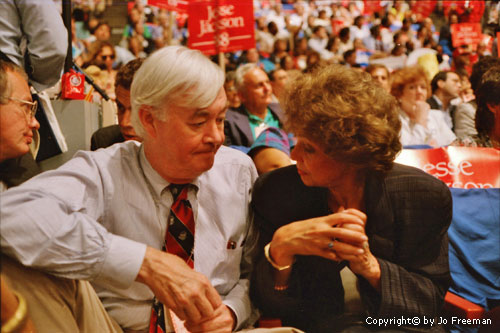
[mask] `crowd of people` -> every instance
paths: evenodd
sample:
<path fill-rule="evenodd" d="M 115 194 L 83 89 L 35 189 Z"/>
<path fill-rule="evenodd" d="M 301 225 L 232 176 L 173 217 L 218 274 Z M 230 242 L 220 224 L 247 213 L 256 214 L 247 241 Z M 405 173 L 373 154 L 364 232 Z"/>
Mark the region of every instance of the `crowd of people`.
<path fill-rule="evenodd" d="M 39 4 L 17 3 L 13 0 L 0 3 L 0 8 L 13 14 L 0 17 L 0 47 L 0 184 L 2 329 L 48 332 L 179 332 L 182 326 L 190 332 L 227 332 L 253 329 L 259 317 L 277 318 L 293 332 L 369 332 L 379 330 L 365 319 L 406 317 L 437 319 L 450 283 L 447 230 L 452 220 L 452 197 L 446 184 L 418 169 L 393 162 L 403 148 L 441 147 L 450 145 L 500 148 L 500 94 L 500 64 L 494 38 L 499 26 L 499 1 L 481 2 L 439 1 L 429 18 L 417 13 L 415 2 L 383 1 L 375 12 L 364 15 L 362 1 L 254 1 L 256 48 L 224 55 L 226 73 L 216 60 L 186 47 L 188 20 L 138 0 L 128 5 L 128 20 L 119 46 L 111 43 L 111 26 L 99 18 L 113 1 L 76 1 L 72 23 L 73 59 L 100 85 L 117 105 L 117 124 L 99 129 L 91 136 L 91 151 L 80 151 L 59 169 L 40 172 L 29 151 L 40 125 L 37 120 L 38 101 L 28 85 L 40 90 L 54 84 L 64 67 L 62 21 L 47 4 L 40 24 L 52 27 L 60 55 L 45 53 L 46 61 L 37 56 L 41 35 L 32 29 L 20 29 Z M 453 47 L 449 24 L 478 22 L 487 36 L 484 44 Z M 442 332 L 447 328 L 440 324 L 392 323 L 390 332 L 421 331 Z M 362 306 L 353 310 L 344 303 L 344 293 L 354 294 Z M 351 271 L 358 287 L 348 289 L 342 270 Z"/>

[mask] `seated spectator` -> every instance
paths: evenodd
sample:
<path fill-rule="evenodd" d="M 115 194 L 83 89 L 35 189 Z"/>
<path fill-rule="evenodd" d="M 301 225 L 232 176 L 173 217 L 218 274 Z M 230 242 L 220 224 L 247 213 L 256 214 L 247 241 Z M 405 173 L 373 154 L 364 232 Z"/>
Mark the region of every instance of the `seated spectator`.
<path fill-rule="evenodd" d="M 99 302 L 96 294 L 87 282 L 59 278 L 34 270 L 30 270 L 6 257 L 2 240 L 2 274 L 1 278 L 2 286 L 2 331 L 34 332 L 35 327 L 37 332 L 65 332 L 88 331 L 122 332 L 115 329 L 110 321 L 105 319 L 105 310 Z M 35 117 L 37 103 L 33 101 L 27 81 L 27 75 L 19 66 L 0 60 L 0 193 L 7 189 L 18 185 L 40 172 L 29 151 L 34 132 L 40 127 Z M 11 318 L 12 311 L 16 311 L 17 318 Z M 60 300 L 63 295 L 67 296 L 64 302 Z M 15 298 L 11 297 L 10 291 L 14 291 Z M 23 321 L 28 317 L 26 324 L 23 329 Z M 13 327 L 17 320 L 17 330 Z M 13 330 L 6 330 L 9 326 Z M 7 285 L 11 288 L 4 289 Z"/>
<path fill-rule="evenodd" d="M 334 36 L 329 38 L 328 43 L 326 47 L 326 51 L 324 53 L 324 59 L 328 61 L 330 63 L 341 63 L 343 60 L 343 55 L 339 53 L 340 39 L 338 36 Z"/>
<path fill-rule="evenodd" d="M 460 77 L 455 72 L 447 71 L 448 72 L 441 71 L 434 76 L 431 83 L 432 96 L 425 101 L 430 105 L 431 109 L 442 111 L 446 123 L 451 130 L 453 128 L 452 116 L 456 109 L 456 105 L 452 104 L 451 101 L 459 96 L 461 87 Z"/>
<path fill-rule="evenodd" d="M 294 63 L 296 68 L 301 70 L 305 70 L 307 66 L 308 46 L 308 42 L 306 38 L 301 38 L 295 41 L 295 47 L 293 53 Z"/>
<path fill-rule="evenodd" d="M 135 36 L 142 46 L 144 51 L 148 54 L 154 51 L 155 45 L 153 39 L 152 29 L 148 25 L 144 23 L 144 19 L 139 10 L 137 2 L 130 11 L 128 19 L 128 24 L 125 26 L 120 44 L 120 46 L 126 49 L 130 49 L 128 43 L 130 37 Z"/>
<path fill-rule="evenodd" d="M 242 105 L 236 109 L 228 109 L 226 116 L 224 129 L 225 135 L 225 144 L 239 146 L 250 147 L 254 141 L 265 128 L 270 127 L 281 128 L 283 123 L 282 116 L 282 111 L 278 103 L 272 103 L 272 88 L 267 74 L 255 64 L 246 64 L 237 68 L 235 82 Z"/>
<path fill-rule="evenodd" d="M 272 53 L 270 57 L 270 61 L 272 61 L 275 65 L 279 65 L 281 61 L 284 57 L 288 56 L 288 43 L 286 39 L 277 39 L 274 44 L 273 52 Z"/>
<path fill-rule="evenodd" d="M 112 68 L 116 57 L 116 53 L 114 47 L 109 42 L 101 41 L 95 41 L 89 48 L 88 60 L 84 64 L 86 71 L 93 77 L 96 84 L 103 89 L 110 98 L 114 100 L 115 96 L 114 85 L 117 71 Z"/>
<path fill-rule="evenodd" d="M 283 57 L 280 62 L 280 68 L 286 70 L 286 71 L 296 69 L 294 62 L 293 57 L 289 55 Z"/>
<path fill-rule="evenodd" d="M 312 72 L 315 68 L 322 65 L 323 63 L 322 61 L 319 53 L 311 50 L 307 54 L 306 63 L 306 67 L 303 72 L 308 73 Z"/>
<path fill-rule="evenodd" d="M 475 125 L 475 117 L 477 106 L 476 100 L 475 99 L 463 104 L 458 105 L 453 116 L 454 130 L 457 136 L 462 143 L 466 145 L 472 144 L 471 138 L 477 136 L 477 133 Z M 483 74 L 489 69 L 489 68 L 500 65 L 500 59 L 490 56 L 484 57 L 474 64 L 470 78 L 471 87 L 475 95 Z"/>
<path fill-rule="evenodd" d="M 76 35 L 76 28 L 75 21 L 72 17 L 71 23 L 72 43 L 72 53 L 73 59 L 78 66 L 82 66 L 83 64 L 83 59 L 82 55 L 87 52 L 86 45 L 83 40 L 79 39 Z"/>
<path fill-rule="evenodd" d="M 136 133 L 131 122 L 131 110 L 130 89 L 135 72 L 139 69 L 144 60 L 140 58 L 128 63 L 119 70 L 116 76 L 115 86 L 117 111 L 118 125 L 113 125 L 102 128 L 96 131 L 91 138 L 91 150 L 96 150 L 100 148 L 105 148 L 114 144 L 130 140 L 143 141 Z"/>
<path fill-rule="evenodd" d="M 236 74 L 234 71 L 230 71 L 226 73 L 226 76 L 224 86 L 225 91 L 228 102 L 228 107 L 231 108 L 235 109 L 240 107 L 241 103 L 241 101 L 236 88 L 235 83 Z"/>
<path fill-rule="evenodd" d="M 353 49 L 351 49 L 344 52 L 343 57 L 343 63 L 349 67 L 355 67 L 356 65 L 356 51 Z"/>
<path fill-rule="evenodd" d="M 91 35 L 84 41 L 87 43 L 87 47 L 88 47 L 93 43 L 97 41 L 105 42 L 109 41 L 109 40 L 111 36 L 111 29 L 108 23 L 103 21 L 98 21 L 96 26 L 92 29 L 92 35 Z"/>
<path fill-rule="evenodd" d="M 16 159 L 26 155 L 30 155 L 30 146 L 33 142 L 33 138 L 40 125 L 36 119 L 35 115 L 37 108 L 37 103 L 33 102 L 29 87 L 27 83 L 27 76 L 23 69 L 12 63 L 4 61 L 0 59 L 0 171 L 0 192 L 29 178 L 39 171 L 38 167 L 31 156 L 30 168 L 26 170 L 22 165 L 19 169 L 18 164 Z M 13 175 L 16 178 L 22 176 L 21 180 L 12 180 Z"/>
<path fill-rule="evenodd" d="M 390 75 L 389 71 L 385 65 L 379 64 L 371 64 L 365 68 L 365 70 L 375 81 L 381 85 L 383 89 L 389 93 L 391 89 L 389 81 L 390 77 Z"/>
<path fill-rule="evenodd" d="M 279 103 L 279 99 L 280 99 L 287 83 L 288 83 L 289 79 L 289 77 L 287 71 L 283 69 L 278 69 L 274 70 L 269 73 L 270 82 L 272 89 L 273 94 L 272 95 L 272 102 L 277 103 Z"/>
<path fill-rule="evenodd" d="M 400 109 L 399 115 L 402 124 L 400 138 L 401 136 L 401 142 L 404 146 L 413 145 L 429 145 L 435 147 L 450 145 L 456 139 L 455 135 L 446 123 L 442 111 L 431 109 L 428 103 L 425 102 L 430 92 L 430 85 L 424 70 L 419 66 L 402 68 L 392 74 L 391 94 L 399 101 Z"/>
<path fill-rule="evenodd" d="M 262 132 L 253 143 L 248 152 L 248 154 L 253 160 L 259 174 L 259 175 L 273 170 L 279 168 L 292 164 L 290 157 L 290 152 L 295 144 L 295 140 L 291 134 L 288 134 L 284 131 L 274 127 L 269 127 Z"/>
<path fill-rule="evenodd" d="M 143 58 L 147 57 L 147 53 L 144 51 L 144 47 L 140 36 L 135 35 L 128 38 L 128 51 L 136 58 Z"/>
<path fill-rule="evenodd" d="M 444 183 L 418 169 L 393 163 L 394 159 L 400 150 L 398 106 L 396 101 L 366 74 L 336 64 L 299 77 L 287 91 L 284 105 L 289 127 L 297 137 L 297 143 L 290 156 L 298 163 L 260 176 L 254 187 L 251 205 L 259 232 L 259 253 L 252 276 L 251 295 L 264 316 L 280 318 L 283 323 L 310 332 L 362 332 L 379 331 L 379 326 L 366 325 L 366 318 L 435 317 L 439 315 L 450 280 L 448 261 L 448 243 L 446 232 L 451 220 L 452 206 L 450 191 Z M 344 309 L 344 293 L 340 272 L 346 265 L 357 277 L 362 306 L 359 312 L 347 313 Z M 405 331 L 412 328 L 410 322 L 399 326 L 395 323 L 383 330 Z"/>
<path fill-rule="evenodd" d="M 267 73 L 275 69 L 276 65 L 269 60 L 264 57 L 262 57 L 258 50 L 256 48 L 252 48 L 247 50 L 246 50 L 241 58 L 243 64 L 244 63 L 251 63 L 256 65 Z"/>
<path fill-rule="evenodd" d="M 328 42 L 328 35 L 324 26 L 318 26 L 320 25 L 313 27 L 313 34 L 309 40 L 308 43 L 309 48 L 314 51 L 320 54 L 320 55 L 323 59 L 328 58 L 328 55 L 325 53 Z"/>
<path fill-rule="evenodd" d="M 339 54 L 343 54 L 347 51 L 353 49 L 353 42 L 350 37 L 350 31 L 349 27 L 345 27 L 340 30 L 338 35 L 340 39 L 339 51 Z"/>
<path fill-rule="evenodd" d="M 468 73 L 464 70 L 462 70 L 456 73 L 459 75 L 461 86 L 460 92 L 459 95 L 459 103 L 457 103 L 457 109 L 460 104 L 469 102 L 475 99 L 474 92 L 472 89 Z"/>
<path fill-rule="evenodd" d="M 500 65 L 490 68 L 481 78 L 481 79 L 476 90 L 476 98 L 477 108 L 475 120 L 476 129 L 478 134 L 474 139 L 476 144 L 481 147 L 489 147 L 500 148 L 500 94 L 491 92 L 500 92 Z"/>
<path fill-rule="evenodd" d="M 177 46 L 163 48 L 147 59 L 135 75 L 131 89 L 132 117 L 135 129 L 144 139 L 142 143 L 130 141 L 93 152 L 80 151 L 74 158 L 58 169 L 40 175 L 20 186 L 2 193 L 0 203 L 1 251 L 13 260 L 58 276 L 91 280 L 109 314 L 124 330 L 147 331 L 174 331 L 167 317 L 178 318 L 174 323 L 192 332 L 231 331 L 243 328 L 252 323 L 253 310 L 248 295 L 250 249 L 252 245 L 248 211 L 250 190 L 257 175 L 253 164 L 248 157 L 232 149 L 221 147 L 224 137 L 222 125 L 226 108 L 223 72 L 200 52 Z M 90 329 L 89 332 L 104 332 L 104 329 Z M 197 242 L 193 239 L 195 225 Z"/>

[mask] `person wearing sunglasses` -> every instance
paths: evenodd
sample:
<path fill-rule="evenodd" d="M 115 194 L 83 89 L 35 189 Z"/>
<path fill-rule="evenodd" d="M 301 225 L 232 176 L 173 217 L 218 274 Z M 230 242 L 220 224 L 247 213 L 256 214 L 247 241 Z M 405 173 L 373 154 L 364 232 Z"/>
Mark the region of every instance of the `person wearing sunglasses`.
<path fill-rule="evenodd" d="M 106 41 L 97 41 L 92 43 L 89 50 L 88 60 L 83 64 L 87 73 L 92 76 L 92 77 L 99 86 L 104 89 L 108 96 L 114 100 L 115 96 L 114 85 L 117 71 L 112 68 L 116 57 L 116 53 L 113 45 Z"/>

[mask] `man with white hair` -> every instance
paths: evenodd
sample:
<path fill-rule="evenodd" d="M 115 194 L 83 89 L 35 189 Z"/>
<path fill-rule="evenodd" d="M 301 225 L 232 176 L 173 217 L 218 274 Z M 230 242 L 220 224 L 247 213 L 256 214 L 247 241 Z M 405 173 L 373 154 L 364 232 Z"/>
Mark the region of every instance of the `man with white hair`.
<path fill-rule="evenodd" d="M 269 127 L 281 128 L 283 123 L 283 112 L 278 103 L 272 103 L 272 87 L 268 75 L 259 67 L 256 64 L 250 63 L 239 67 L 236 71 L 235 84 L 239 96 L 242 103 L 240 107 L 235 109 L 229 109 L 227 113 L 224 129 L 225 133 L 225 144 L 232 146 L 250 147 L 255 140 L 263 131 Z"/>
<path fill-rule="evenodd" d="M 243 327 L 251 321 L 252 310 L 248 294 L 249 249 L 252 245 L 248 206 L 251 187 L 257 175 L 251 160 L 241 152 L 221 146 L 224 140 L 223 128 L 226 106 L 223 72 L 199 52 L 178 45 L 161 49 L 150 56 L 136 73 L 131 87 L 132 123 L 144 142 L 129 141 L 93 152 L 80 152 L 71 160 L 56 170 L 47 172 L 14 189 L 6 191 L 0 199 L 1 251 L 26 266 L 32 266 L 54 275 L 91 281 L 108 314 L 126 331 L 155 331 L 157 325 L 167 332 L 173 331 L 180 319 L 190 332 L 226 332 Z"/>

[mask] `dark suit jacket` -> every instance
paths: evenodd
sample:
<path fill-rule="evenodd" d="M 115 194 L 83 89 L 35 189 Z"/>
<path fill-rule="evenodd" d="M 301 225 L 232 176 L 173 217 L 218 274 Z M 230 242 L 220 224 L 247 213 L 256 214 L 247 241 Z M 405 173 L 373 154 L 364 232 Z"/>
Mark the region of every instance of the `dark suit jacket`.
<path fill-rule="evenodd" d="M 92 151 L 96 150 L 100 148 L 105 148 L 110 146 L 116 143 L 124 142 L 125 140 L 121 132 L 119 125 L 113 125 L 105 127 L 98 130 L 92 135 L 91 140 L 91 149 Z"/>
<path fill-rule="evenodd" d="M 435 96 L 431 96 L 425 101 L 430 105 L 431 109 L 441 110 L 441 106 L 438 103 L 434 97 Z"/>
<path fill-rule="evenodd" d="M 228 146 L 232 145 L 250 147 L 254 141 L 247 114 L 243 105 L 236 109 L 228 109 L 226 116 L 224 128 L 225 138 L 224 144 Z M 284 114 L 279 104 L 277 103 L 272 103 L 267 105 L 275 117 L 277 117 L 282 125 L 284 120 Z"/>
<path fill-rule="evenodd" d="M 396 164 L 387 175 L 369 175 L 365 185 L 365 205 L 368 218 L 366 228 L 370 249 L 379 262 L 381 270 L 381 293 L 376 292 L 367 281 L 360 277 L 360 291 L 365 308 L 373 318 L 402 316 L 434 318 L 439 315 L 445 294 L 451 281 L 448 264 L 448 244 L 447 231 L 452 215 L 452 204 L 450 192 L 444 183 L 418 169 Z M 288 291 L 274 291 L 273 268 L 265 259 L 262 248 L 270 241 L 276 229 L 291 222 L 329 214 L 326 189 L 304 186 L 294 165 L 265 174 L 259 178 L 254 187 L 252 202 L 256 225 L 259 230 L 259 252 L 251 283 L 251 295 L 254 302 L 263 312 L 264 316 L 281 318 L 284 325 L 291 325 L 309 332 L 337 332 L 342 323 L 338 317 L 343 311 L 343 291 L 339 271 L 346 264 L 333 262 L 319 257 L 299 256 L 294 264 Z"/>

